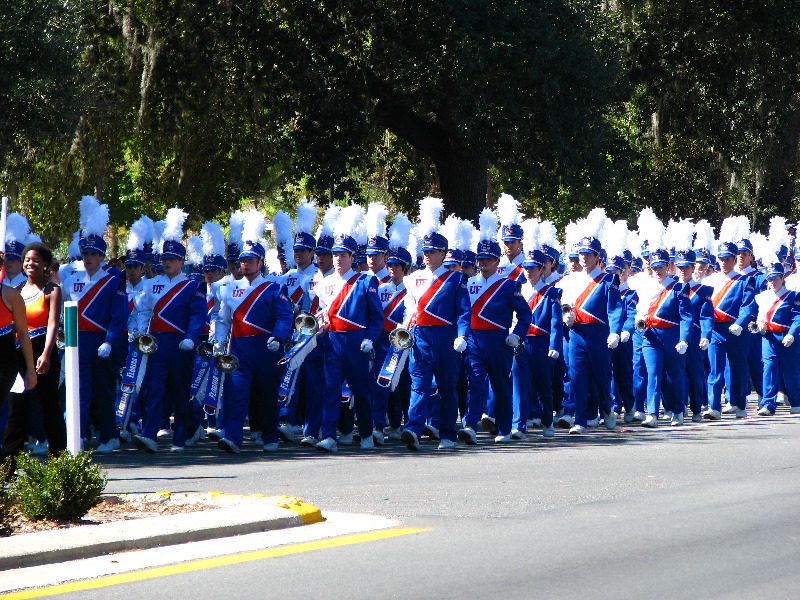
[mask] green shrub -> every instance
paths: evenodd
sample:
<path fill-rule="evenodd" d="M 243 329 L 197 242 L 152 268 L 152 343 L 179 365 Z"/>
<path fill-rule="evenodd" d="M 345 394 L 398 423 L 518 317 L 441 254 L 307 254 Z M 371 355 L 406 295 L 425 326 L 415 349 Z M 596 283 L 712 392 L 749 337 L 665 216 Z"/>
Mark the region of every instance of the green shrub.
<path fill-rule="evenodd" d="M 12 524 L 14 517 L 12 512 L 13 502 L 11 495 L 6 488 L 5 483 L 7 476 L 11 469 L 10 460 L 7 459 L 0 467 L 0 537 L 10 536 L 12 532 Z"/>
<path fill-rule="evenodd" d="M 89 453 L 80 453 L 74 457 L 65 449 L 57 457 L 49 457 L 45 463 L 27 453 L 17 456 L 17 475 L 12 482 L 11 493 L 19 511 L 28 518 L 33 520 L 46 519 L 66 521 L 78 520 L 101 501 L 101 494 L 107 482 L 107 478 L 101 466 L 92 462 Z"/>

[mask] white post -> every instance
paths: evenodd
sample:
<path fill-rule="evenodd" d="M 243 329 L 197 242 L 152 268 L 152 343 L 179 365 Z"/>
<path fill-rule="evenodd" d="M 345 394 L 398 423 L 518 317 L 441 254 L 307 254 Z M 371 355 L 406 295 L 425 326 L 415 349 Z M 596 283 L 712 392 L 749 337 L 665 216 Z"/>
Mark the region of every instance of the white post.
<path fill-rule="evenodd" d="M 78 316 L 77 301 L 65 301 L 64 306 L 64 323 L 65 345 L 64 353 L 65 369 L 66 413 L 67 439 L 67 448 L 74 457 L 82 450 L 80 407 L 79 363 L 78 348 Z"/>

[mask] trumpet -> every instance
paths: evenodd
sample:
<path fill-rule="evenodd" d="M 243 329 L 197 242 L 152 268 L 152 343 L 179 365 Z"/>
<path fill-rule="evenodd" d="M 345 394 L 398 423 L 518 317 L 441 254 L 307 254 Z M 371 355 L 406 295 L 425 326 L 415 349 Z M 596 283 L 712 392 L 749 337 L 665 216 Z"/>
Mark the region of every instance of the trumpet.
<path fill-rule="evenodd" d="M 205 341 L 198 344 L 196 352 L 203 360 L 208 360 L 212 358 L 213 354 L 213 343 Z"/>
<path fill-rule="evenodd" d="M 758 323 L 754 321 L 749 323 L 747 327 L 749 332 L 753 334 L 757 334 L 761 333 Z"/>
<path fill-rule="evenodd" d="M 643 319 L 637 319 L 634 326 L 636 331 L 640 333 L 644 333 L 649 327 L 645 319 L 641 318 Z"/>
<path fill-rule="evenodd" d="M 64 326 L 60 326 L 57 331 L 56 336 L 56 345 L 58 350 L 64 350 L 66 346 L 65 335 L 63 327 Z"/>
<path fill-rule="evenodd" d="M 562 304 L 562 314 L 565 316 L 570 314 L 574 311 L 572 305 L 568 304 Z"/>
<path fill-rule="evenodd" d="M 397 328 L 390 332 L 389 339 L 390 344 L 399 350 L 407 350 L 414 346 L 415 342 L 415 336 L 410 330 L 403 328 Z"/>
<path fill-rule="evenodd" d="M 314 336 L 319 330 L 319 321 L 315 316 L 309 313 L 301 313 L 294 318 L 294 328 L 300 335 L 307 336 Z"/>
<path fill-rule="evenodd" d="M 219 354 L 215 357 L 214 362 L 215 367 L 222 373 L 231 373 L 237 370 L 239 365 L 238 359 L 230 353 L 231 341 L 231 336 L 229 334 L 225 344 L 226 348 L 226 352 L 223 354 Z"/>
<path fill-rule="evenodd" d="M 157 342 L 155 338 L 148 333 L 143 333 L 135 336 L 133 343 L 136 350 L 142 354 L 151 354 L 157 350 Z"/>

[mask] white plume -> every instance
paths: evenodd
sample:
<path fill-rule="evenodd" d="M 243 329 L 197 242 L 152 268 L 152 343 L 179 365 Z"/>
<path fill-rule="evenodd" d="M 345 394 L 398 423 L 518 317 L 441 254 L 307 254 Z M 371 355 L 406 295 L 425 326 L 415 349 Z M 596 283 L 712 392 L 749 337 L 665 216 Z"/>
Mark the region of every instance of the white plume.
<path fill-rule="evenodd" d="M 449 248 L 455 248 L 455 241 L 460 220 L 455 214 L 453 214 L 446 217 L 444 223 L 440 229 L 440 233 L 447 239 Z"/>
<path fill-rule="evenodd" d="M 665 243 L 667 248 L 673 249 L 677 252 L 691 250 L 695 231 L 695 225 L 689 219 L 683 219 L 679 221 L 670 221 L 665 239 Z"/>
<path fill-rule="evenodd" d="M 355 224 L 351 235 L 359 246 L 366 246 L 368 242 L 367 228 L 365 218 L 365 210 L 359 205 L 354 205 L 358 208 L 359 217 Z"/>
<path fill-rule="evenodd" d="M 699 220 L 695 227 L 695 240 L 693 246 L 694 249 L 703 249 L 712 254 L 714 253 L 714 229 L 707 220 Z"/>
<path fill-rule="evenodd" d="M 791 242 L 787 227 L 787 219 L 784 217 L 778 216 L 774 216 L 770 219 L 769 232 L 769 236 L 768 234 L 770 249 L 776 253 L 780 251 L 781 246 L 785 246 L 787 249 L 791 247 Z"/>
<path fill-rule="evenodd" d="M 201 228 L 200 236 L 202 240 L 202 250 L 204 256 L 218 255 L 225 257 L 225 237 L 221 226 L 214 222 L 206 221 Z"/>
<path fill-rule="evenodd" d="M 163 245 L 163 233 L 166 226 L 166 220 L 160 220 L 153 224 L 154 231 L 153 240 L 153 253 L 161 253 Z"/>
<path fill-rule="evenodd" d="M 664 238 L 665 232 L 665 228 L 662 222 L 653 214 L 653 218 L 642 220 L 641 215 L 638 221 L 640 238 L 647 240 L 647 247 L 650 252 L 665 248 Z"/>
<path fill-rule="evenodd" d="M 644 231 L 647 231 L 658 228 L 653 228 L 652 223 L 657 222 L 660 224 L 660 221 L 651 208 L 647 207 L 640 211 L 637 221 L 637 225 L 639 236 L 642 241 L 649 241 Z"/>
<path fill-rule="evenodd" d="M 239 209 L 230 214 L 228 241 L 230 243 L 240 244 L 243 240 L 243 230 L 245 217 L 245 213 Z"/>
<path fill-rule="evenodd" d="M 421 249 L 421 238 L 418 227 L 412 227 L 409 237 L 408 244 L 406 248 L 411 256 L 413 262 L 416 262 L 418 254 L 421 254 L 420 247 Z"/>
<path fill-rule="evenodd" d="M 431 197 L 426 197 L 420 201 L 419 208 L 419 220 L 418 229 L 421 239 L 428 235 L 439 231 L 440 221 L 440 217 L 444 207 L 442 199 Z"/>
<path fill-rule="evenodd" d="M 282 275 L 282 267 L 279 258 L 279 254 L 277 248 L 271 248 L 266 250 L 265 261 L 267 272 L 272 273 L 278 275 Z"/>
<path fill-rule="evenodd" d="M 764 260 L 770 256 L 775 254 L 773 250 L 770 247 L 770 243 L 767 236 L 757 232 L 753 232 L 749 237 L 750 241 L 753 246 L 753 254 L 754 258 Z"/>
<path fill-rule="evenodd" d="M 751 231 L 751 227 L 749 218 L 741 215 L 736 217 L 737 221 L 737 235 L 735 241 L 743 240 L 750 238 Z"/>
<path fill-rule="evenodd" d="M 378 236 L 386 238 L 386 220 L 389 212 L 384 204 L 377 202 L 373 202 L 368 205 L 365 217 L 365 224 L 367 236 L 369 238 Z"/>
<path fill-rule="evenodd" d="M 389 230 L 389 247 L 395 249 L 400 248 L 408 248 L 410 241 L 411 232 L 413 225 L 404 213 L 397 213 Z"/>
<path fill-rule="evenodd" d="M 634 231 L 629 231 L 627 235 L 627 248 L 631 253 L 634 258 L 640 258 L 642 249 L 641 248 L 641 240 L 638 232 Z"/>
<path fill-rule="evenodd" d="M 329 204 L 325 212 L 322 222 L 317 230 L 316 237 L 319 238 L 323 236 L 330 237 L 334 237 L 334 225 L 338 217 L 341 212 L 342 208 L 334 204 Z"/>
<path fill-rule="evenodd" d="M 274 233 L 276 242 L 279 250 L 282 249 L 287 255 L 287 260 L 293 244 L 293 237 L 292 233 L 293 223 L 290 215 L 286 212 L 282 210 L 278 210 L 273 218 Z M 246 237 L 242 239 L 251 239 Z"/>
<path fill-rule="evenodd" d="M 477 249 L 477 246 L 481 238 L 480 237 L 480 232 L 478 229 L 474 228 L 473 229 L 471 245 L 471 249 L 474 253 Z"/>
<path fill-rule="evenodd" d="M 5 238 L 5 243 L 8 244 L 15 242 L 24 243 L 30 231 L 30 227 L 26 218 L 20 214 L 15 212 L 7 215 Z"/>
<path fill-rule="evenodd" d="M 738 230 L 738 217 L 729 217 L 724 219 L 721 225 L 719 235 L 719 242 L 736 242 L 740 238 L 737 238 Z"/>
<path fill-rule="evenodd" d="M 250 209 L 244 215 L 244 220 L 242 232 L 242 242 L 250 241 L 264 244 L 264 232 L 266 228 L 266 221 L 263 213 L 255 209 Z M 291 240 L 291 218 L 286 215 L 289 220 L 288 232 Z"/>
<path fill-rule="evenodd" d="M 568 255 L 572 250 L 575 244 L 579 243 L 580 239 L 581 239 L 580 228 L 577 222 L 569 222 L 565 228 L 565 251 Z"/>
<path fill-rule="evenodd" d="M 525 219 L 521 224 L 523 231 L 523 248 L 526 253 L 532 251 L 542 249 L 539 241 L 540 235 L 540 222 L 534 218 L 529 219 Z"/>
<path fill-rule="evenodd" d="M 186 251 L 187 249 L 186 262 L 191 265 L 203 265 L 203 244 L 202 239 L 198 236 L 192 236 L 187 240 Z"/>
<path fill-rule="evenodd" d="M 76 258 L 80 258 L 82 253 L 80 247 L 79 243 L 80 237 L 80 232 L 78 231 L 73 234 L 71 241 L 68 247 L 68 258 L 71 259 Z"/>
<path fill-rule="evenodd" d="M 628 229 L 626 220 L 619 220 L 612 223 L 606 236 L 606 242 L 605 246 L 609 258 L 623 256 L 625 250 L 628 249 Z"/>
<path fill-rule="evenodd" d="M 152 241 L 153 235 L 153 221 L 148 217 L 143 215 L 132 224 L 130 230 L 126 246 L 127 250 L 140 250 L 144 248 L 145 243 Z"/>
<path fill-rule="evenodd" d="M 593 208 L 585 219 L 579 221 L 580 233 L 580 238 L 587 237 L 596 238 L 602 242 L 605 225 L 607 218 L 604 208 Z"/>
<path fill-rule="evenodd" d="M 180 242 L 183 237 L 183 228 L 185 221 L 188 216 L 186 212 L 178 208 L 172 208 L 167 211 L 165 219 L 166 224 L 162 236 L 162 241 L 171 241 Z"/>
<path fill-rule="evenodd" d="M 538 231 L 538 241 L 540 248 L 546 245 L 558 250 L 559 247 L 556 228 L 552 221 L 542 221 L 539 226 Z M 523 244 L 523 247 L 527 249 L 527 245 Z"/>
<path fill-rule="evenodd" d="M 353 236 L 359 224 L 363 222 L 364 215 L 364 211 L 362 207 L 356 204 L 351 204 L 342 209 L 333 225 L 334 236 Z"/>
<path fill-rule="evenodd" d="M 31 232 L 26 237 L 23 243 L 23 244 L 27 246 L 29 244 L 36 242 L 41 242 L 42 238 L 38 235 Z"/>
<path fill-rule="evenodd" d="M 503 226 L 515 224 L 521 224 L 523 217 L 519 211 L 519 202 L 510 195 L 504 193 L 499 196 L 496 208 L 500 226 Z"/>
<path fill-rule="evenodd" d="M 109 222 L 109 206 L 104 204 L 102 206 L 97 199 L 92 196 L 83 196 L 79 204 L 81 231 L 84 237 L 94 235 L 102 237 Z"/>
<path fill-rule="evenodd" d="M 495 241 L 497 236 L 498 222 L 497 215 L 490 208 L 484 208 L 479 215 L 479 223 L 480 241 L 490 240 Z"/>
<path fill-rule="evenodd" d="M 471 249 L 471 244 L 474 228 L 471 222 L 460 218 L 456 228 L 455 238 L 453 242 L 449 243 L 450 246 L 462 251 L 466 251 Z"/>
<path fill-rule="evenodd" d="M 317 217 L 317 210 L 316 203 L 312 201 L 305 201 L 298 206 L 294 229 L 295 233 L 305 233 L 312 234 L 313 232 Z"/>

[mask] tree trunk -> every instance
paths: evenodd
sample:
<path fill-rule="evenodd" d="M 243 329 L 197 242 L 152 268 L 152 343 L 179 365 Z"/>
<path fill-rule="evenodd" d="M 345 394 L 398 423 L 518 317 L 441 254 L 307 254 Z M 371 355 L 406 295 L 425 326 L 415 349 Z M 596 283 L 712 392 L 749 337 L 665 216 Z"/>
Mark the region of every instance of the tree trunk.
<path fill-rule="evenodd" d="M 480 212 L 487 204 L 488 161 L 485 156 L 475 153 L 457 153 L 451 151 L 444 156 L 432 158 L 437 169 L 440 189 L 448 214 L 453 213 L 460 217 L 474 221 Z"/>

